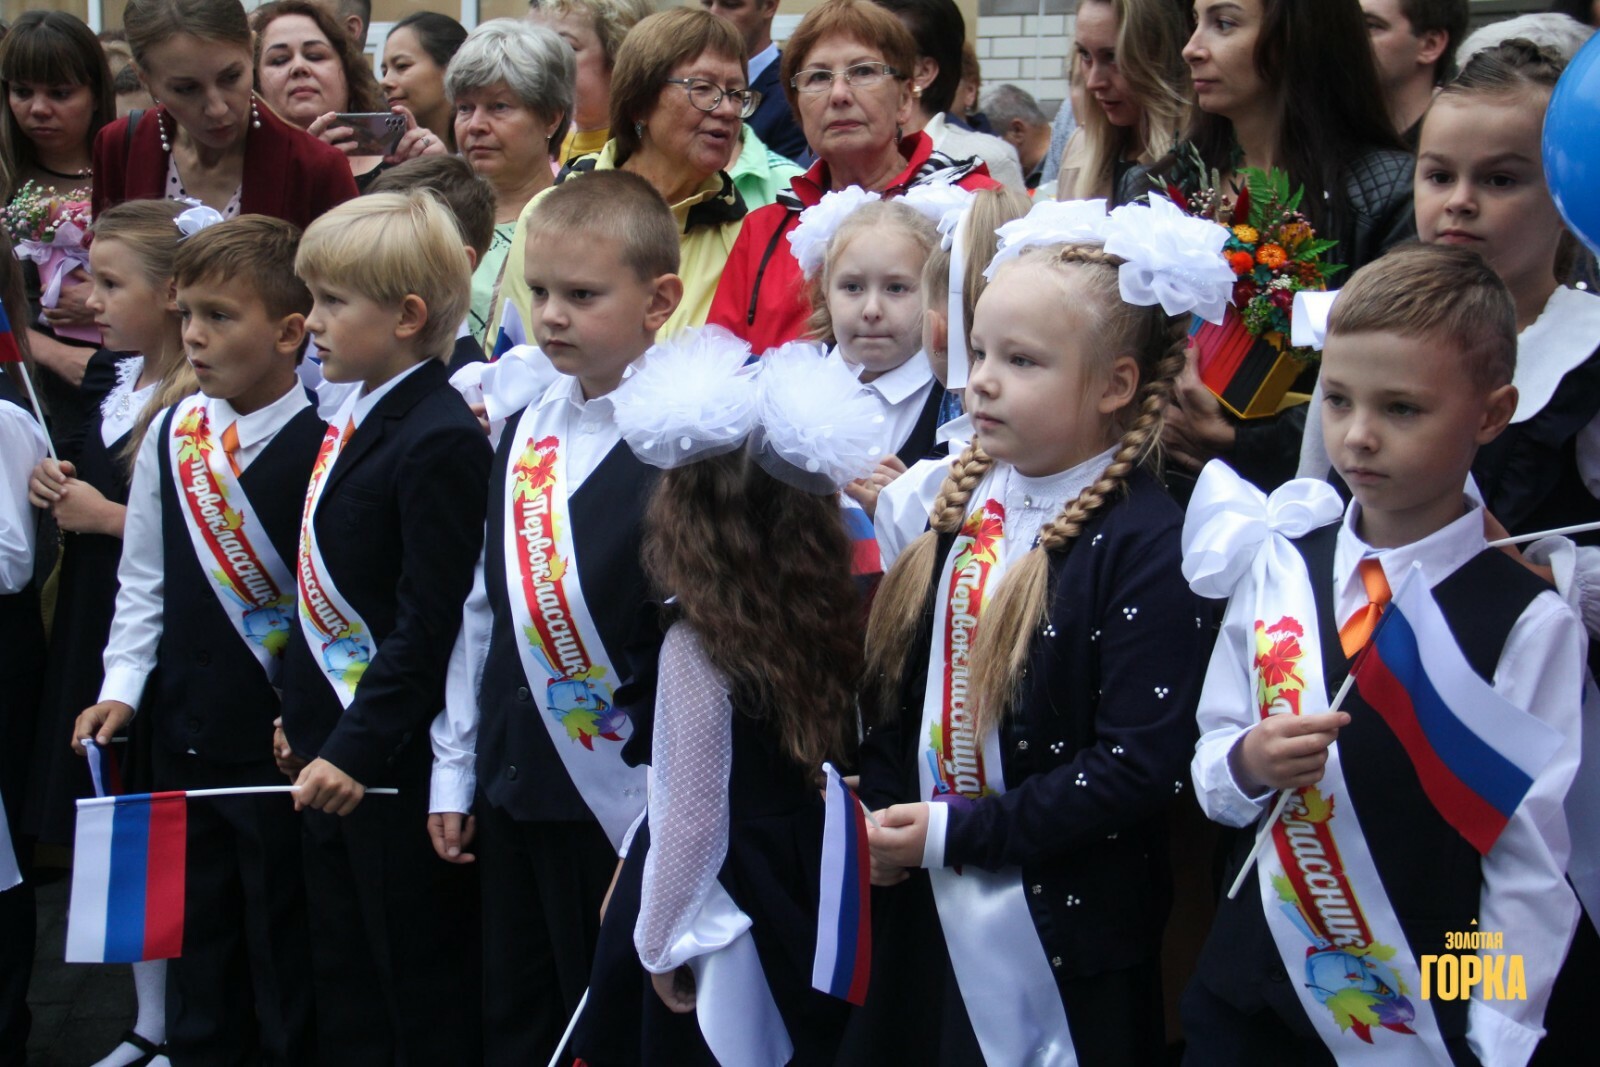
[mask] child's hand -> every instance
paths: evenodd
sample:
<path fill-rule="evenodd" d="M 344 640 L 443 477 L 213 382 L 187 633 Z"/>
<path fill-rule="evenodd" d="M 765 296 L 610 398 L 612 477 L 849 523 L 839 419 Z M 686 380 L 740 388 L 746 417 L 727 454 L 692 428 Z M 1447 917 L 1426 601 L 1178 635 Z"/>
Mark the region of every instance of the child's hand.
<path fill-rule="evenodd" d="M 365 787 L 327 760 L 319 758 L 309 762 L 296 779 L 295 810 L 299 811 L 309 808 L 344 817 L 354 811 L 364 797 Z"/>
<path fill-rule="evenodd" d="M 274 719 L 273 751 L 274 759 L 278 770 L 293 782 L 308 762 L 295 753 L 287 741 L 283 730 L 281 717 Z"/>
<path fill-rule="evenodd" d="M 1316 784 L 1323 776 L 1329 748 L 1336 739 L 1339 729 L 1350 722 L 1349 713 L 1341 712 L 1297 715 L 1283 714 L 1270 716 L 1244 734 L 1243 739 L 1234 746 L 1229 755 L 1230 767 L 1239 786 L 1247 793 L 1253 794 L 1269 789 L 1299 788 Z"/>
<path fill-rule="evenodd" d="M 475 855 L 465 851 L 475 837 L 475 816 L 452 812 L 436 812 L 429 814 L 427 821 L 428 832 L 436 853 L 442 860 L 454 864 L 467 864 L 475 862 Z"/>
<path fill-rule="evenodd" d="M 916 868 L 923 864 L 929 817 L 927 803 L 895 805 L 875 814 L 880 827 L 868 826 L 868 842 L 873 868 Z"/>
<path fill-rule="evenodd" d="M 107 500 L 92 484 L 70 477 L 60 491 L 50 510 L 61 530 L 77 533 L 96 533 L 121 537 L 125 508 Z"/>
<path fill-rule="evenodd" d="M 688 965 L 683 965 L 668 973 L 651 975 L 652 987 L 670 1011 L 681 1014 L 693 1012 L 696 1004 L 696 993 L 694 976 Z"/>
<path fill-rule="evenodd" d="M 134 709 L 121 701 L 101 701 L 81 712 L 75 723 L 71 746 L 74 752 L 81 756 L 86 756 L 84 742 L 92 737 L 99 746 L 108 746 L 117 732 L 121 730 L 133 717 Z"/>
<path fill-rule="evenodd" d="M 47 457 L 39 462 L 32 471 L 29 483 L 29 501 L 32 506 L 43 509 L 50 509 L 64 494 L 69 481 L 75 474 L 75 469 L 70 462 L 63 462 Z"/>
<path fill-rule="evenodd" d="M 866 477 L 852 482 L 844 487 L 845 494 L 858 503 L 870 518 L 875 517 L 876 502 L 881 491 L 907 470 L 906 465 L 893 455 L 880 461 L 874 472 Z"/>
<path fill-rule="evenodd" d="M 469 403 L 469 409 L 476 418 L 481 428 L 487 437 L 491 431 L 491 424 L 486 412 L 486 403 Z"/>

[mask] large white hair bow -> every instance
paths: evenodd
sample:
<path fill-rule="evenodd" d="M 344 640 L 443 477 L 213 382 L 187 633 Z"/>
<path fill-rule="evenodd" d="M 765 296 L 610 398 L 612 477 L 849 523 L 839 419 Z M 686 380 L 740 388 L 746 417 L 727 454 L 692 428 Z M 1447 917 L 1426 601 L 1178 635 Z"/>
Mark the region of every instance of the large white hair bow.
<path fill-rule="evenodd" d="M 770 351 L 763 357 L 756 385 L 757 425 L 751 436 L 751 450 L 757 462 L 771 475 L 795 487 L 814 493 L 829 493 L 871 472 L 888 450 L 885 436 L 887 428 L 880 406 L 838 355 L 826 355 L 820 345 L 795 341 Z"/>
<path fill-rule="evenodd" d="M 953 390 L 965 388 L 969 374 L 969 358 L 966 344 L 965 301 L 965 245 L 968 218 L 975 194 L 958 186 L 946 183 L 929 183 L 912 187 L 901 198 L 904 203 L 933 220 L 941 236 L 941 247 L 949 252 L 946 311 L 947 315 L 947 361 L 946 388 Z"/>
<path fill-rule="evenodd" d="M 1183 574 L 1196 594 L 1217 599 L 1228 597 L 1264 551 L 1283 566 L 1297 553 L 1286 542 L 1340 519 L 1345 507 L 1335 490 L 1323 480 L 1297 479 L 1285 483 L 1268 496 L 1242 478 L 1221 460 L 1213 460 L 1201 471 L 1187 510 L 1181 537 Z"/>
<path fill-rule="evenodd" d="M 1307 347 L 1321 350 L 1325 345 L 1327 330 L 1333 306 L 1338 296 L 1338 291 L 1308 291 L 1296 292 L 1294 299 L 1291 317 L 1291 344 L 1295 347 Z"/>
<path fill-rule="evenodd" d="M 984 272 L 984 277 L 992 282 L 1000 266 L 1009 260 L 1018 257 L 1027 247 L 1063 244 L 1103 244 L 1108 217 L 1105 199 L 1063 201 L 1042 201 L 1034 204 L 1027 215 L 1004 224 L 996 232 L 999 238 L 998 250 Z"/>
<path fill-rule="evenodd" d="M 1105 228 L 1105 251 L 1126 260 L 1118 273 L 1123 301 L 1140 306 L 1159 304 L 1169 316 L 1192 313 L 1219 325 L 1232 298 L 1235 276 L 1222 251 L 1230 232 L 1218 223 L 1189 215 L 1164 197 L 1151 194 L 1148 206 L 1130 204 L 1113 210 Z"/>
<path fill-rule="evenodd" d="M 786 237 L 806 279 L 813 277 L 825 264 L 827 246 L 846 217 L 865 204 L 881 199 L 881 194 L 852 185 L 844 189 L 826 193 L 818 203 L 802 211 L 798 225 Z"/>
<path fill-rule="evenodd" d="M 722 328 L 713 326 L 683 332 L 650 348 L 613 395 L 613 411 L 622 436 L 639 460 L 664 470 L 732 451 L 743 444 L 754 422 L 755 393 L 751 373 L 744 370 L 751 351 L 746 343 Z"/>

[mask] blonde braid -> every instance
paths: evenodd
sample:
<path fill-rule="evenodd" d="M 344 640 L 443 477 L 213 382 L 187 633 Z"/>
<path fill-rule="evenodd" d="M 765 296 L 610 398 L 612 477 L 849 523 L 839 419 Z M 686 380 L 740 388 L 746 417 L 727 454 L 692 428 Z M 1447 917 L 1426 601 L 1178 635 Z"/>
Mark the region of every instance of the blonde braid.
<path fill-rule="evenodd" d="M 970 692 L 978 735 L 998 726 L 1017 695 L 1017 682 L 1028 659 L 1034 629 L 1044 621 L 1048 613 L 1049 553 L 1064 551 L 1090 521 L 1126 484 L 1134 470 L 1158 455 L 1161 433 L 1177 377 L 1184 367 L 1187 338 L 1187 318 L 1168 318 L 1158 310 L 1121 305 L 1118 312 L 1130 315 L 1134 334 L 1140 335 L 1137 350 L 1141 382 L 1137 415 L 1122 435 L 1112 461 L 1098 479 L 1062 508 L 1055 518 L 1042 527 L 1035 547 L 1006 575 L 978 627 L 972 651 Z M 1056 262 L 1114 269 L 1124 261 L 1095 247 L 1067 246 L 1052 257 Z"/>
<path fill-rule="evenodd" d="M 921 615 L 933 577 L 938 534 L 958 532 L 966 518 L 966 509 L 973 493 L 995 463 L 973 440 L 953 464 L 935 500 L 930 517 L 930 528 L 907 546 L 884 577 L 874 597 L 867 627 L 867 676 L 873 685 L 880 718 L 893 712 L 904 676 L 904 669 L 919 633 Z"/>

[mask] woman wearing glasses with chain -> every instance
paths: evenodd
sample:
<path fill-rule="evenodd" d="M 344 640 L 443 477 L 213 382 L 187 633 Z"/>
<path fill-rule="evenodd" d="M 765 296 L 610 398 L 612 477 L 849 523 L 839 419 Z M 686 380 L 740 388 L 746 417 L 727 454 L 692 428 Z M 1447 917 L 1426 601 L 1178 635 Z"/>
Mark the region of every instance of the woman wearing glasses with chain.
<path fill-rule="evenodd" d="M 632 171 L 649 181 L 668 203 L 680 227 L 680 274 L 684 283 L 684 299 L 659 333 L 663 339 L 682 329 L 703 324 L 722 270 L 746 214 L 746 206 L 726 172 L 740 135 L 742 120 L 754 112 L 760 95 L 747 87 L 745 45 L 737 29 L 701 8 L 682 8 L 651 15 L 631 29 L 619 50 L 611 80 L 611 138 L 598 153 L 573 160 L 557 181 L 578 180 L 589 171 L 616 169 Z M 531 338 L 530 297 L 521 269 L 527 218 L 537 200 L 524 209 L 511 245 L 502 282 L 496 349 Z"/>
<path fill-rule="evenodd" d="M 827 0 L 806 15 L 783 51 L 782 84 L 818 161 L 774 204 L 750 213 L 728 259 L 707 321 L 733 330 L 759 352 L 803 335 L 810 312 L 802 273 L 784 236 L 797 226 L 800 212 L 830 191 L 856 186 L 893 196 L 924 182 L 947 182 L 971 190 L 997 187 L 981 161 L 957 161 L 936 152 L 923 133 L 903 134 L 915 99 L 910 77 L 918 54 L 914 39 L 895 16 L 868 0 Z"/>

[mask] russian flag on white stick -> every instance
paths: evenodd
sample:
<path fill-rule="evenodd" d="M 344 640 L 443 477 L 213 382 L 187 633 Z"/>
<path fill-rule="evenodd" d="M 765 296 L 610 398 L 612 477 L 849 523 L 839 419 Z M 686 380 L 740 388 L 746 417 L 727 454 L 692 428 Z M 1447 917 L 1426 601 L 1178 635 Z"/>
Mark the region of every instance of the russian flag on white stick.
<path fill-rule="evenodd" d="M 818 925 L 812 981 L 813 988 L 859 1006 L 864 1003 L 871 963 L 870 898 L 870 860 L 868 852 L 865 809 L 831 764 L 825 764 L 825 823 L 821 871 Z"/>
<path fill-rule="evenodd" d="M 181 956 L 184 913 L 186 849 L 186 793 L 179 792 L 79 799 L 65 960 L 69 962 L 131 962 Z"/>

